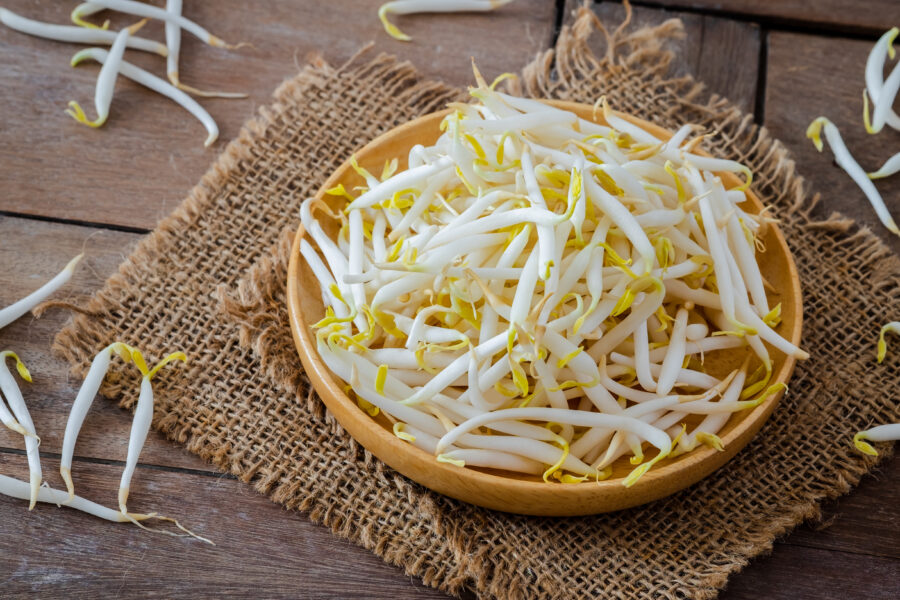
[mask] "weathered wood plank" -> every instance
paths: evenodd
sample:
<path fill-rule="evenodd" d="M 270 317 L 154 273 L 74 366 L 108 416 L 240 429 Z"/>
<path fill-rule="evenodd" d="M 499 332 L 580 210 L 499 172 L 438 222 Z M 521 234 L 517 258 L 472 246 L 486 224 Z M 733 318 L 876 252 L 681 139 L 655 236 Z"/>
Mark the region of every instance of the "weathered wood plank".
<path fill-rule="evenodd" d="M 685 39 L 670 44 L 675 55 L 671 73 L 676 76 L 689 74 L 706 85 L 711 92 L 729 98 L 746 112 L 752 112 L 755 104 L 758 67 L 760 52 L 760 29 L 754 24 L 717 17 L 657 8 L 634 6 L 632 23 L 638 26 L 655 26 L 671 18 L 680 18 L 684 24 L 686 35 Z M 622 4 L 611 2 L 602 2 L 593 5 L 593 9 L 608 28 L 613 29 L 623 21 L 625 13 Z M 576 9 L 582 5 L 581 0 L 567 0 L 564 22 L 572 23 Z M 602 37 L 598 35 L 593 38 L 593 49 L 600 50 L 603 46 Z"/>
<path fill-rule="evenodd" d="M 85 249 L 86 257 L 67 286 L 60 290 L 57 297 L 87 296 L 97 290 L 125 257 L 140 236 L 134 234 L 0 216 L 0 283 L 0 305 L 6 305 L 26 295 L 54 276 L 74 256 Z M 0 349 L 15 350 L 32 371 L 34 383 L 20 383 L 41 441 L 41 452 L 59 454 L 69 409 L 82 382 L 68 377 L 68 364 L 51 354 L 50 348 L 55 334 L 70 316 L 62 310 L 52 310 L 38 320 L 26 315 L 0 332 Z M 132 416 L 104 399 L 96 399 L 79 437 L 76 453 L 81 456 L 107 460 L 125 460 Z M 212 467 L 180 447 L 166 441 L 162 435 L 151 432 L 141 458 L 147 464 L 213 471 Z M 0 447 L 24 449 L 23 438 L 0 426 Z"/>
<path fill-rule="evenodd" d="M 43 504 L 28 512 L 26 502 L 0 496 L 0 576 L 3 597 L 95 599 L 111 597 L 185 599 L 204 597 L 308 598 L 376 598 L 391 599 L 446 598 L 367 551 L 332 535 L 328 529 L 314 524 L 298 513 L 288 512 L 238 481 L 139 468 L 136 472 L 128 505 L 131 511 L 155 511 L 178 518 L 185 526 L 215 542 L 215 547 L 193 540 L 144 532 L 129 524 L 113 524 L 69 509 Z M 75 481 L 77 493 L 108 506 L 115 506 L 121 467 L 79 463 Z M 0 473 L 27 479 L 25 457 L 0 453 Z M 44 459 L 43 470 L 55 472 L 59 461 Z M 57 475 L 52 485 L 61 485 Z"/>
<path fill-rule="evenodd" d="M 98 67 L 89 63 L 72 70 L 67 62 L 80 47 L 28 37 L 0 26 L 0 53 L 5 57 L 0 72 L 0 103 L 8 108 L 0 113 L 0 162 L 4 167 L 4 180 L 0 187 L 0 210 L 149 229 L 181 201 L 226 143 L 284 79 L 296 73 L 311 52 L 319 52 L 331 63 L 340 65 L 370 40 L 376 41 L 372 56 L 383 50 L 411 60 L 426 75 L 461 85 L 471 81 L 470 57 L 475 57 L 486 74 L 518 69 L 549 44 L 554 26 L 555 3 L 538 0 L 521 0 L 490 14 L 398 16 L 395 22 L 415 38 L 409 43 L 396 42 L 383 32 L 376 13 L 381 0 L 317 2 L 270 1 L 257 7 L 239 0 L 185 3 L 185 14 L 226 40 L 252 42 L 255 47 L 230 52 L 204 46 L 191 36 L 183 36 L 181 70 L 183 81 L 202 88 L 247 91 L 251 97 L 243 100 L 210 99 L 201 101 L 220 125 L 221 141 L 207 151 L 201 146 L 206 135 L 197 120 L 169 100 L 127 81 L 119 81 L 109 120 L 100 131 L 81 126 L 62 112 L 69 100 L 76 99 L 93 115 L 93 96 Z M 71 4 L 48 1 L 14 0 L 5 4 L 8 8 L 34 18 L 59 23 L 67 22 Z M 129 51 L 126 59 L 164 76 L 164 61 L 160 57 Z M 140 34 L 162 40 L 162 27 L 152 22 Z M 131 23 L 134 19 L 117 18 L 113 25 Z"/>
<path fill-rule="evenodd" d="M 799 528 L 783 541 L 789 544 L 832 550 L 836 550 L 900 559 L 900 469 L 900 456 L 895 456 L 870 476 L 865 477 L 852 493 L 823 505 L 823 518 L 819 524 L 805 525 Z M 900 564 L 898 564 L 898 577 L 900 577 Z"/>
<path fill-rule="evenodd" d="M 873 229 L 896 251 L 900 251 L 900 239 L 890 234 L 880 223 L 864 195 L 843 170 L 835 165 L 831 151 L 826 148 L 820 155 L 806 136 L 806 130 L 811 121 L 819 116 L 826 116 L 838 127 L 849 150 L 865 170 L 874 171 L 890 156 L 900 150 L 900 133 L 887 127 L 878 135 L 867 135 L 862 122 L 862 96 L 865 61 L 872 44 L 863 41 L 774 32 L 769 35 L 767 79 L 764 122 L 774 136 L 783 141 L 791 151 L 800 173 L 810 181 L 813 191 L 822 193 L 822 201 L 817 214 L 824 217 L 836 209 Z M 876 184 L 891 212 L 900 217 L 900 176 L 880 180 Z"/>
<path fill-rule="evenodd" d="M 770 555 L 754 560 L 744 571 L 730 579 L 725 591 L 720 595 L 720 600 L 748 600 L 771 599 L 811 600 L 837 600 L 845 598 L 866 598 L 872 600 L 894 600 L 900 596 L 900 561 L 892 559 L 778 544 Z"/>
<path fill-rule="evenodd" d="M 814 27 L 818 30 L 824 30 L 848 32 L 869 32 L 884 31 L 900 21 L 900 4 L 892 0 L 863 0 L 850 3 L 840 0 L 637 0 L 643 4 L 700 10 L 727 15 L 742 16 L 763 20 L 769 24 Z"/>

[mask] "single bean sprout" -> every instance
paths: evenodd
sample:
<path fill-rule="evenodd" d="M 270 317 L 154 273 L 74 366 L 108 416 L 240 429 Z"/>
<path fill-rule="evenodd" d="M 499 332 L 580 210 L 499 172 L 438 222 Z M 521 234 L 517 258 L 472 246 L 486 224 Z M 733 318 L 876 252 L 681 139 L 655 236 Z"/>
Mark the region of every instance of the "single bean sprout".
<path fill-rule="evenodd" d="M 320 284 L 325 316 L 313 325 L 319 355 L 365 412 L 387 416 L 397 438 L 435 455 L 437 462 L 460 467 L 479 467 L 542 475 L 544 480 L 570 484 L 610 477 L 612 462 L 626 456 L 635 468 L 621 482 L 628 487 L 662 459 L 703 445 L 722 450 L 719 433 L 733 413 L 754 408 L 785 388 L 769 382 L 773 370 L 770 347 L 802 360 L 809 355 L 777 333 L 781 305 L 770 307 L 757 259 L 765 217 L 744 211 L 746 183 L 727 190 L 716 171 L 752 176 L 742 164 L 701 156 L 685 143 L 690 125 L 666 143 L 602 105 L 608 125 L 599 125 L 549 105 L 499 93 L 476 72 L 475 104 L 453 104 L 434 145 L 411 148 L 407 169 L 396 171 L 388 161 L 381 178 L 350 159 L 365 184 L 351 191 L 339 186 L 328 191 L 329 200 L 308 199 L 300 209 L 306 234 L 299 251 Z M 725 373 L 706 372 L 710 355 L 723 356 L 739 348 L 758 363 Z M 689 432 L 684 424 L 692 414 L 703 421 Z M 644 443 L 656 448 L 650 459 L 644 457 Z"/>
<path fill-rule="evenodd" d="M 900 440 L 900 423 L 896 423 L 877 426 L 867 430 L 861 431 L 854 435 L 853 442 L 856 448 L 863 453 L 873 456 L 877 456 L 878 452 L 869 444 L 865 440 L 878 442 L 895 441 Z"/>
<path fill-rule="evenodd" d="M 192 98 L 185 93 L 158 77 L 123 60 L 117 64 L 118 73 L 156 92 L 173 100 L 191 113 L 201 122 L 208 132 L 208 136 L 204 143 L 204 147 L 209 147 L 218 137 L 219 132 L 216 123 L 209 114 Z M 71 65 L 76 66 L 86 59 L 91 59 L 105 65 L 110 56 L 106 50 L 99 48 L 89 48 L 76 53 L 71 60 Z"/>
<path fill-rule="evenodd" d="M 421 13 L 477 12 L 491 11 L 513 1 L 511 0 L 395 0 L 384 4 L 379 8 L 378 15 L 386 32 L 395 39 L 402 41 L 410 41 L 411 39 L 388 20 L 388 14 L 403 15 Z"/>
<path fill-rule="evenodd" d="M 142 21 L 130 27 L 122 30 L 118 33 L 98 76 L 95 92 L 95 107 L 98 117 L 93 121 L 88 120 L 83 109 L 76 101 L 70 101 L 66 113 L 79 122 L 94 128 L 102 126 L 107 120 L 115 86 L 120 66 L 123 61 L 126 45 L 130 35 L 142 27 L 146 21 Z"/>
<path fill-rule="evenodd" d="M 821 136 L 823 130 L 838 165 L 848 174 L 864 193 L 873 207 L 883 225 L 894 234 L 900 235 L 900 231 L 888 210 L 881 196 L 874 185 L 846 147 L 836 126 L 825 117 L 819 117 L 812 122 L 807 130 L 807 137 L 812 140 L 817 150 L 821 152 L 823 147 Z"/>
<path fill-rule="evenodd" d="M 142 374 L 140 395 L 136 407 L 130 435 L 126 464 L 122 474 L 118 496 L 119 505 L 121 512 L 127 514 L 126 505 L 130 487 L 130 482 L 136 467 L 139 456 L 148 435 L 153 415 L 153 392 L 151 382 L 152 377 L 165 365 L 174 360 L 188 361 L 186 356 L 179 351 L 168 356 L 152 369 L 148 370 L 141 354 L 137 351 L 132 351 L 133 359 Z"/>
<path fill-rule="evenodd" d="M 60 506 L 64 505 L 107 521 L 121 523 L 127 522 L 132 523 L 145 530 L 170 535 L 182 535 L 148 528 L 141 523 L 150 520 L 158 520 L 171 522 L 186 535 L 215 546 L 211 540 L 195 534 L 181 525 L 177 520 L 154 513 L 126 513 L 103 506 L 79 496 L 70 497 L 66 492 L 42 485 L 37 491 L 36 500 L 40 502 Z M 30 500 L 32 492 L 30 485 L 23 481 L 4 475 L 0 475 L 0 494 L 23 500 Z"/>
<path fill-rule="evenodd" d="M 37 492 L 43 480 L 38 447 L 40 439 L 34 434 L 35 428 L 21 392 L 6 363 L 7 358 L 13 358 L 16 362 L 17 371 L 24 381 L 32 382 L 32 378 L 28 370 L 16 354 L 10 351 L 0 352 L 0 389 L 17 421 L 26 432 L 25 437 L 26 452 L 29 466 L 30 481 L 31 489 L 29 510 L 33 509 L 37 500 Z"/>
<path fill-rule="evenodd" d="M 165 9 L 132 0 L 93 0 L 79 5 L 72 11 L 71 17 L 73 22 L 84 27 L 95 28 L 92 24 L 84 21 L 83 17 L 90 15 L 105 9 L 109 9 L 140 17 L 174 23 L 179 27 L 194 35 L 207 44 L 218 47 L 231 48 L 235 47 L 228 44 L 191 20 L 185 18 L 179 14 L 171 13 Z"/>
<path fill-rule="evenodd" d="M 31 294 L 9 306 L 0 310 L 0 330 L 36 307 L 70 280 L 75 268 L 82 259 L 84 254 L 80 254 L 69 262 L 63 270 L 48 282 Z"/>
<path fill-rule="evenodd" d="M 179 75 L 179 64 L 182 27 L 173 20 L 167 20 L 165 26 L 166 46 L 168 50 L 167 61 L 167 75 L 171 83 L 176 87 L 197 96 L 206 97 L 237 98 L 246 98 L 248 94 L 236 93 L 203 91 L 181 83 Z M 170 15 L 180 17 L 182 13 L 182 0 L 167 0 L 166 10 Z"/>
<path fill-rule="evenodd" d="M 16 14 L 4 8 L 0 8 L 0 22 L 12 29 L 29 35 L 58 41 L 87 44 L 97 44 L 112 45 L 117 36 L 116 32 L 100 29 L 90 29 L 78 26 L 52 24 L 31 20 Z M 149 39 L 132 36 L 127 39 L 126 46 L 137 50 L 154 53 L 165 57 L 169 54 L 166 45 Z"/>

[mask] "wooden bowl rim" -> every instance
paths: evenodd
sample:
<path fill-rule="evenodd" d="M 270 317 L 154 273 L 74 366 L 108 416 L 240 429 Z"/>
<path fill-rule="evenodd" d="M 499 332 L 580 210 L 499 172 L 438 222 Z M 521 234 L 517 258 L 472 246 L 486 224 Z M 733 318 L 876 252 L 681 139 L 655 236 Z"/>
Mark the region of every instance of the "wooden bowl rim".
<path fill-rule="evenodd" d="M 671 462 L 664 461 L 643 475 L 627 492 L 639 500 L 613 502 L 614 508 L 581 510 L 570 507 L 596 504 L 597 497 L 614 491 L 620 496 L 623 488 L 620 477 L 574 484 L 525 480 L 437 462 L 433 455 L 399 439 L 390 431 L 375 421 L 344 393 L 343 387 L 321 361 L 300 306 L 300 243 L 305 233 L 301 224 L 293 241 L 288 271 L 287 298 L 292 334 L 303 365 L 314 387 L 326 405 L 353 437 L 385 463 L 426 487 L 466 502 L 509 512 L 555 516 L 594 514 L 633 506 L 657 499 L 689 486 L 719 468 L 748 443 L 774 410 L 782 394 L 774 395 L 745 415 L 723 438 L 727 456 L 717 462 L 721 453 L 707 446 L 701 446 Z M 792 285 L 791 293 L 784 293 L 783 302 L 792 302 L 796 318 L 788 339 L 796 345 L 800 343 L 803 319 L 800 280 L 792 254 L 781 231 L 775 224 L 771 225 L 779 250 L 785 256 Z M 549 506 L 547 510 L 517 510 L 515 506 L 498 505 L 496 501 L 482 501 L 471 496 L 471 491 L 489 488 L 495 492 L 500 491 L 514 502 L 517 496 L 539 494 L 560 504 L 558 509 Z M 445 109 L 424 115 L 383 133 L 354 153 L 357 157 L 364 156 L 394 137 L 433 122 L 438 123 L 453 109 Z M 674 135 L 662 127 L 625 113 L 614 113 L 664 140 Z M 351 167 L 349 159 L 334 171 L 315 195 L 322 199 L 324 191 L 337 185 Z M 769 383 L 787 383 L 796 364 L 796 358 L 787 355 L 784 361 Z M 577 113 L 594 109 L 588 105 L 568 101 L 542 100 L 550 105 Z M 701 472 L 706 462 L 716 463 L 699 477 L 686 477 L 686 484 L 672 486 L 671 482 L 686 472 Z M 731 173 L 718 173 L 728 184 L 737 185 L 741 182 Z M 759 209 L 764 206 L 754 192 L 747 190 L 748 199 Z M 736 441 L 752 430 L 752 434 L 736 448 Z M 370 446 L 379 444 L 389 450 L 376 452 Z M 654 494 L 654 488 L 666 488 L 666 493 Z M 700 149 L 697 154 L 710 155 Z"/>

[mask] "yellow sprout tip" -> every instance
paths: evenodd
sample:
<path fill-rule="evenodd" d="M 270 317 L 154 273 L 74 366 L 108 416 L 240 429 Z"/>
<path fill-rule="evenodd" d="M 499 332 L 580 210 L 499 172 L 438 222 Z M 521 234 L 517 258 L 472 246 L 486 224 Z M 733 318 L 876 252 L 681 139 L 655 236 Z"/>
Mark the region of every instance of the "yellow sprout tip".
<path fill-rule="evenodd" d="M 440 454 L 435 458 L 439 462 L 449 464 L 461 468 L 466 466 L 465 461 L 461 460 L 453 459 L 449 457 L 444 454 Z"/>
<path fill-rule="evenodd" d="M 380 7 L 378 13 L 379 18 L 384 28 L 385 32 L 393 38 L 400 41 L 410 41 L 412 38 L 405 34 L 389 21 L 387 17 L 388 14 L 389 4 L 385 4 Z"/>
<path fill-rule="evenodd" d="M 822 127 L 829 121 L 824 117 L 819 117 L 813 120 L 807 129 L 806 134 L 807 138 L 811 140 L 816 148 L 820 153 L 823 149 L 823 144 L 821 138 L 821 133 Z"/>
<path fill-rule="evenodd" d="M 650 462 L 648 462 L 641 465 L 635 469 L 627 476 L 623 482 L 623 486 L 627 488 L 633 486 L 650 468 L 652 466 Z"/>
<path fill-rule="evenodd" d="M 878 456 L 878 452 L 868 443 L 864 439 L 864 432 L 859 432 L 854 435 L 853 440 L 854 446 L 861 452 L 868 455 L 873 456 Z"/>
<path fill-rule="evenodd" d="M 894 42 L 900 32 L 900 31 L 897 27 L 893 27 L 888 33 L 889 34 L 887 39 L 888 45 L 888 55 L 892 61 L 895 57 L 896 53 L 893 47 Z"/>
<path fill-rule="evenodd" d="M 68 107 L 65 112 L 78 122 L 93 128 L 98 128 L 104 124 L 107 118 L 107 115 L 98 115 L 97 119 L 93 121 L 88 119 L 84 111 L 75 100 L 69 102 Z"/>
<path fill-rule="evenodd" d="M 146 375 L 148 378 L 152 378 L 163 367 L 169 363 L 178 360 L 187 363 L 188 359 L 185 353 L 180 351 L 178 351 L 168 355 L 153 367 Z M 143 360 L 142 355 L 140 360 Z"/>
<path fill-rule="evenodd" d="M 706 432 L 700 432 L 694 437 L 697 441 L 706 445 L 720 452 L 724 451 L 724 444 L 719 436 Z"/>

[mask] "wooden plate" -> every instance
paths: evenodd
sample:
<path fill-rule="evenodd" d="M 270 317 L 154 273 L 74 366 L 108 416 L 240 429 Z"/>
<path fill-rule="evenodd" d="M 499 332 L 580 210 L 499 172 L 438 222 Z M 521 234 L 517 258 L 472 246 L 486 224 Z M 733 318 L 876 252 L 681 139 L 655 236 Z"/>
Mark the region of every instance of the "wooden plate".
<path fill-rule="evenodd" d="M 624 457 L 615 463 L 612 477 L 601 482 L 589 481 L 576 484 L 545 483 L 538 477 L 454 466 L 437 462 L 434 456 L 394 437 L 386 420 L 373 419 L 342 391 L 343 383 L 332 374 L 319 357 L 310 325 L 325 315 L 318 284 L 299 252 L 299 244 L 305 233 L 300 226 L 292 249 L 287 284 L 289 312 L 294 342 L 310 380 L 332 414 L 354 438 L 381 460 L 406 476 L 435 491 L 463 501 L 493 509 L 520 514 L 552 516 L 586 515 L 622 509 L 659 499 L 687 487 L 721 467 L 751 440 L 777 406 L 781 395 L 774 396 L 754 409 L 734 414 L 719 434 L 726 448 L 722 453 L 703 445 L 689 453 L 659 462 L 630 488 L 622 486 L 622 479 L 633 468 Z M 796 268 L 782 234 L 775 226 L 770 226 L 762 238 L 767 250 L 759 256 L 762 274 L 780 294 L 770 294 L 771 304 L 782 303 L 782 322 L 776 330 L 796 345 L 801 338 L 802 308 L 800 284 Z M 403 170 L 409 150 L 415 144 L 431 145 L 439 137 L 439 122 L 450 112 L 445 110 L 413 120 L 378 137 L 355 154 L 360 165 L 379 173 L 386 159 L 398 158 Z M 334 172 L 317 195 L 333 206 L 344 202 L 323 192 L 341 183 L 348 189 L 364 183 L 347 161 Z M 706 363 L 713 373 L 726 371 L 742 361 L 747 350 L 712 352 Z M 769 347 L 775 367 L 772 382 L 787 383 L 796 361 Z M 550 104 L 575 113 L 584 118 L 604 124 L 601 114 L 594 120 L 592 106 L 549 100 Z M 660 138 L 669 139 L 671 132 L 629 115 L 620 115 Z M 744 209 L 756 214 L 764 207 L 756 196 L 750 193 Z M 734 174 L 719 174 L 728 188 L 740 185 Z"/>

